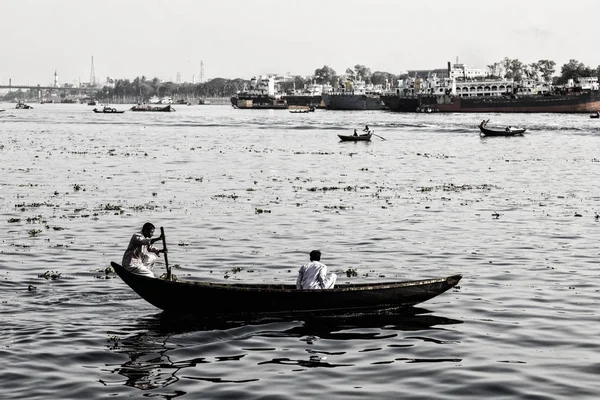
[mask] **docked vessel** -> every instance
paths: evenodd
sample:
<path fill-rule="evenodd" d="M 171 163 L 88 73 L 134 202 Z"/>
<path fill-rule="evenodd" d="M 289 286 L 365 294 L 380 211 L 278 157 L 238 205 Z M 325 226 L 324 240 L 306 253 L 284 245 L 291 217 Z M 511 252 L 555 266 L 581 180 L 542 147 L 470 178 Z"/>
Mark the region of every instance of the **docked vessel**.
<path fill-rule="evenodd" d="M 168 96 L 164 96 L 161 98 L 157 97 L 159 96 L 153 95 L 148 101 L 149 104 L 172 104 L 173 102 L 172 97 Z"/>
<path fill-rule="evenodd" d="M 275 90 L 275 82 L 273 77 L 264 77 L 260 76 L 259 78 L 253 77 L 250 81 L 250 85 L 237 93 L 237 94 L 230 99 L 233 107 L 241 109 L 288 109 L 288 103 L 277 94 Z"/>
<path fill-rule="evenodd" d="M 347 81 L 341 88 L 335 89 L 328 93 L 324 93 L 322 96 L 325 107 L 330 110 L 381 110 L 387 108 L 381 99 L 382 89 L 371 85 L 367 86 L 364 81 L 356 81 L 358 82 Z"/>
<path fill-rule="evenodd" d="M 288 93 L 284 94 L 281 98 L 287 102 L 290 107 L 294 107 L 325 108 L 322 97 L 323 93 L 328 93 L 331 89 L 331 85 L 327 84 L 327 85 L 313 83 L 308 85 L 302 90 L 293 90 Z"/>
<path fill-rule="evenodd" d="M 580 78 L 576 81 L 570 80 L 566 85 L 556 86 L 533 79 L 527 79 L 518 81 L 502 79 L 457 80 L 449 66 L 448 71 L 449 78 L 437 79 L 434 75 L 425 79 L 414 78 L 403 81 L 394 91 L 383 94 L 381 99 L 391 111 L 408 112 L 510 113 L 585 113 L 594 112 L 600 109 L 600 92 L 597 77 Z"/>
<path fill-rule="evenodd" d="M 165 106 L 157 105 L 141 104 L 137 104 L 139 105 L 135 105 L 129 110 L 133 111 L 142 112 L 171 112 L 176 110 L 170 105 L 171 104 Z"/>

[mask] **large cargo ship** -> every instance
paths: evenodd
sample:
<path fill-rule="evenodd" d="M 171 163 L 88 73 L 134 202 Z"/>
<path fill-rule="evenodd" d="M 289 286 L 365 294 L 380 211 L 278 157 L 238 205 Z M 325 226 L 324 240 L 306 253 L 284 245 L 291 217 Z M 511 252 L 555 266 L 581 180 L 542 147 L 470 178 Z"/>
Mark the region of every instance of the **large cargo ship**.
<path fill-rule="evenodd" d="M 519 96 L 485 97 L 461 97 L 445 95 L 441 96 L 432 96 L 421 99 L 420 109 L 444 112 L 479 113 L 483 112 L 506 113 L 590 113 L 600 110 L 600 90 L 595 90 L 572 92 L 561 94 L 554 94 Z"/>
<path fill-rule="evenodd" d="M 241 109 L 288 109 L 288 103 L 275 93 L 275 83 L 273 77 L 264 77 L 260 76 L 259 78 L 253 77 L 250 81 L 250 86 L 240 91 L 230 99 L 233 107 Z"/>
<path fill-rule="evenodd" d="M 387 108 L 381 99 L 382 89 L 368 87 L 361 81 L 356 83 L 348 81 L 342 88 L 336 89 L 328 93 L 323 93 L 322 98 L 326 109 L 333 110 L 381 110 Z"/>
<path fill-rule="evenodd" d="M 600 92 L 597 77 L 587 77 L 571 80 L 566 85 L 553 86 L 548 83 L 534 79 L 526 79 L 519 81 L 503 79 L 469 79 L 457 80 L 449 65 L 448 78 L 442 79 L 432 76 L 422 79 L 417 78 L 405 80 L 392 92 L 381 95 L 382 100 L 391 111 L 404 112 L 443 112 L 476 113 L 492 112 L 499 113 L 588 113 L 600 110 Z"/>
<path fill-rule="evenodd" d="M 432 95 L 422 94 L 411 96 L 403 96 L 395 94 L 382 95 L 382 100 L 391 111 L 404 112 L 449 112 L 472 113 L 492 112 L 499 113 L 588 113 L 600 110 L 600 90 L 580 90 L 574 91 L 549 93 L 517 96 L 513 95 L 481 97 L 461 97 L 454 95 Z"/>

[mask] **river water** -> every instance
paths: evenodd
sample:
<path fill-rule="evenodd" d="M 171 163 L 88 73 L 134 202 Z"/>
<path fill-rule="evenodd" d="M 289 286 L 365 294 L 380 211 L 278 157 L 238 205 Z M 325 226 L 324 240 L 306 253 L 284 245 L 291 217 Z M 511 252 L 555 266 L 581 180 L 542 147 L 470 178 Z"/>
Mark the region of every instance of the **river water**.
<path fill-rule="evenodd" d="M 347 112 L 318 110 L 307 114 L 293 114 L 283 110 L 235 110 L 227 106 L 177 106 L 174 113 L 95 114 L 85 105 L 36 104 L 32 110 L 17 110 L 9 103 L 0 105 L 0 195 L 1 218 L 0 243 L 0 397 L 4 399 L 205 398 L 301 398 L 480 399 L 485 397 L 518 399 L 597 398 L 600 370 L 598 305 L 600 296 L 599 227 L 600 124 L 586 115 L 399 114 L 382 111 Z M 410 280 L 463 274 L 460 286 L 412 309 L 363 316 L 194 321 L 173 319 L 144 301 L 107 268 L 112 260 L 119 262 L 131 236 L 147 220 L 165 228 L 170 262 L 179 278 L 253 282 L 295 282 L 296 272 L 313 248 L 321 249 L 324 261 L 344 282 Z M 490 117 L 488 127 L 527 126 L 524 137 L 480 138 L 477 123 Z M 367 143 L 341 143 L 336 136 L 369 124 L 379 136 Z M 346 277 L 350 268 L 359 276 Z"/>

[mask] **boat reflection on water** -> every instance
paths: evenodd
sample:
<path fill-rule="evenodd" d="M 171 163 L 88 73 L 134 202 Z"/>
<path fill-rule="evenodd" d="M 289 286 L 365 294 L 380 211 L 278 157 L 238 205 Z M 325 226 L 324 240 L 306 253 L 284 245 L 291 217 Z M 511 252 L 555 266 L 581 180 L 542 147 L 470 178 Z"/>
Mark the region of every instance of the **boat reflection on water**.
<path fill-rule="evenodd" d="M 289 316 L 262 316 L 254 318 L 250 316 L 214 318 L 202 318 L 162 313 L 144 318 L 121 334 L 136 332 L 128 337 L 113 336 L 109 341 L 109 351 L 127 355 L 128 361 L 117 365 L 106 365 L 111 369 L 111 379 L 100 381 L 106 385 L 125 385 L 144 390 L 164 388 L 179 380 L 186 369 L 185 379 L 225 383 L 241 383 L 255 381 L 260 378 L 234 380 L 229 373 L 222 377 L 209 376 L 210 366 L 200 368 L 200 364 L 210 364 L 214 362 L 236 361 L 236 369 L 240 367 L 239 362 L 248 363 L 252 366 L 270 364 L 292 365 L 307 368 L 332 368 L 351 365 L 327 360 L 328 353 L 309 351 L 309 359 L 293 359 L 270 353 L 264 361 L 257 363 L 244 359 L 252 346 L 249 341 L 253 340 L 263 343 L 291 338 L 290 346 L 294 346 L 299 341 L 309 344 L 318 340 L 355 341 L 355 346 L 362 346 L 365 340 L 388 340 L 399 335 L 394 331 L 420 331 L 432 329 L 440 330 L 439 326 L 458 324 L 463 321 L 433 315 L 425 308 L 408 307 L 375 311 L 370 313 L 314 316 L 307 317 Z M 231 356 L 231 347 L 236 340 L 242 340 L 245 344 L 235 355 Z M 223 356 L 214 357 L 215 348 L 222 348 Z M 183 394 L 174 392 L 168 396 L 176 397 Z M 200 371 L 202 376 L 192 376 Z M 116 379 L 117 374 L 126 379 Z M 461 361 L 444 359 L 438 361 Z M 279 352 L 273 347 L 272 353 Z M 339 353 L 330 353 L 334 356 Z"/>

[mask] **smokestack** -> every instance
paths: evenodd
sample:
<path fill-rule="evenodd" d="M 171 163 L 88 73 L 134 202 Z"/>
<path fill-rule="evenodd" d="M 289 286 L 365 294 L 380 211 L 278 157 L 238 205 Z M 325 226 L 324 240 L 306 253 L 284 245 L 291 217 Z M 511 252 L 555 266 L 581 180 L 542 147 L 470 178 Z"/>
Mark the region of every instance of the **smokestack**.
<path fill-rule="evenodd" d="M 447 63 L 448 72 L 448 76 L 450 77 L 451 67 L 451 63 L 449 60 Z"/>

